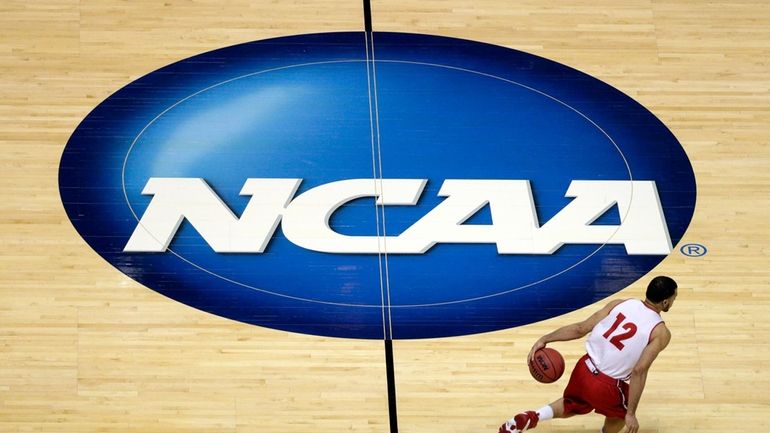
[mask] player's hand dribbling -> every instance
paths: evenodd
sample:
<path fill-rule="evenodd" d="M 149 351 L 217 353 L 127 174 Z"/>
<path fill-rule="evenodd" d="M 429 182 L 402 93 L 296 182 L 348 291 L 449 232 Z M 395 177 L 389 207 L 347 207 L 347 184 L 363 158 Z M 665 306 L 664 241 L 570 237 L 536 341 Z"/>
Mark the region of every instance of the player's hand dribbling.
<path fill-rule="evenodd" d="M 628 413 L 625 418 L 625 422 L 627 429 L 627 433 L 637 433 L 639 429 L 639 424 L 637 419 L 635 415 Z"/>
<path fill-rule="evenodd" d="M 536 351 L 545 347 L 546 346 L 542 339 L 538 339 L 533 346 L 530 352 L 529 353 L 528 358 L 530 361 L 534 361 L 534 355 Z"/>

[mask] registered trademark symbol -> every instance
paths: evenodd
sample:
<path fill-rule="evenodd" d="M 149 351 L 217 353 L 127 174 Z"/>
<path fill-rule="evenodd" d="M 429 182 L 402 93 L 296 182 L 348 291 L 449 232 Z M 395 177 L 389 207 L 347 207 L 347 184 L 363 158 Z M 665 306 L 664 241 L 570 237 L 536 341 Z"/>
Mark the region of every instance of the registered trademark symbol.
<path fill-rule="evenodd" d="M 708 250 L 706 246 L 700 244 L 694 243 L 689 243 L 684 245 L 680 248 L 680 252 L 684 255 L 690 257 L 701 257 L 707 254 Z"/>

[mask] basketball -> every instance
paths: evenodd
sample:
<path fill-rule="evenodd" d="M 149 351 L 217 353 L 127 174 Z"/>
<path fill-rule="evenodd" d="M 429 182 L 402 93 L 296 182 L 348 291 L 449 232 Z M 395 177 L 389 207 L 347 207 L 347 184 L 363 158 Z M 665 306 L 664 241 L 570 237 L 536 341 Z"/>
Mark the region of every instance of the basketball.
<path fill-rule="evenodd" d="M 556 381 L 563 375 L 565 368 L 564 359 L 560 353 L 554 349 L 545 347 L 536 351 L 534 355 L 534 360 L 528 360 L 529 368 L 531 374 L 538 382 L 545 383 L 551 383 Z"/>

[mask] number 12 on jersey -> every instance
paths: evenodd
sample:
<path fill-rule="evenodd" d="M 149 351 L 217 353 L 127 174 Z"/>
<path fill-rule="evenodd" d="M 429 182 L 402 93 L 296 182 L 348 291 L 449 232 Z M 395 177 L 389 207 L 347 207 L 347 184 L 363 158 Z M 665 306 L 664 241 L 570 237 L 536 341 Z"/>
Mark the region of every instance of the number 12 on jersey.
<path fill-rule="evenodd" d="M 623 350 L 625 346 L 623 341 L 633 337 L 637 331 L 637 325 L 631 322 L 622 323 L 626 320 L 625 314 L 619 313 L 618 314 L 615 321 L 611 327 L 602 336 L 612 344 L 619 350 Z M 622 328 L 626 332 L 619 333 L 613 336 L 612 336 L 621 324 L 623 324 Z"/>

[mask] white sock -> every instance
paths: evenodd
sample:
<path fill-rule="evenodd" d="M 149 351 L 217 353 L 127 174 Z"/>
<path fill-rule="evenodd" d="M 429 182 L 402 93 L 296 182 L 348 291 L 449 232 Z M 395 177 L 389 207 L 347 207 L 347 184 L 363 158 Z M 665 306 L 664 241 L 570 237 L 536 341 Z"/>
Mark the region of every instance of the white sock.
<path fill-rule="evenodd" d="M 554 414 L 553 410 L 550 405 L 547 405 L 542 408 L 536 411 L 537 412 L 539 417 L 539 421 L 546 421 L 554 418 Z"/>

